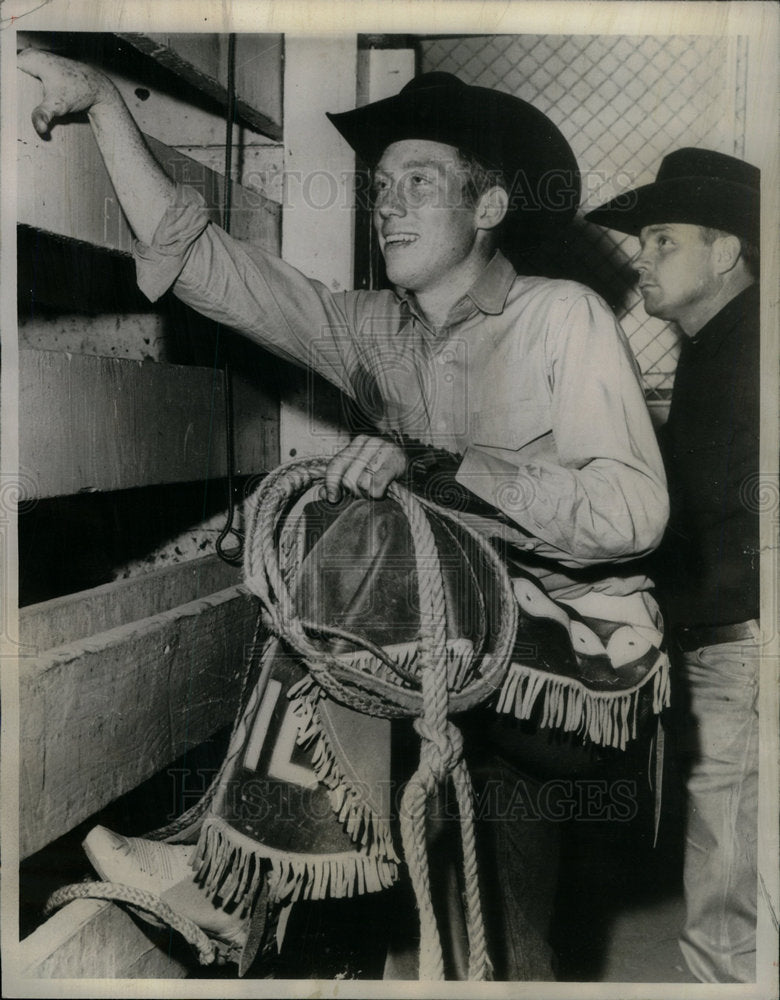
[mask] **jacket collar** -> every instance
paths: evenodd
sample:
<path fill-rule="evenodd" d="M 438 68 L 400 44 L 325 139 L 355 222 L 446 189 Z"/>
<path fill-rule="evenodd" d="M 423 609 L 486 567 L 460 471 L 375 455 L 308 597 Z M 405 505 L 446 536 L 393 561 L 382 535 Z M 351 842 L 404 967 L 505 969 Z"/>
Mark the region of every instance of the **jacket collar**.
<path fill-rule="evenodd" d="M 698 351 L 716 351 L 720 345 L 729 334 L 733 328 L 743 322 L 746 316 L 753 314 L 757 315 L 759 306 L 759 287 L 757 282 L 744 289 L 733 298 L 714 316 L 705 324 L 689 342 Z"/>

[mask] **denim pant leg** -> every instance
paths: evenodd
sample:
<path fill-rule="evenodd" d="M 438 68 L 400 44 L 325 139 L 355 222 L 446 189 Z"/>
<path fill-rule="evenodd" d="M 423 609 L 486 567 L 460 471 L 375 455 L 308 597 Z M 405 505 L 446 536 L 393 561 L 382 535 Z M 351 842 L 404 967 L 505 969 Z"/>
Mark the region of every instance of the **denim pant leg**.
<path fill-rule="evenodd" d="M 561 824 L 552 820 L 540 806 L 543 782 L 520 771 L 500 756 L 493 754 L 472 769 L 478 816 L 477 831 L 481 885 L 487 941 L 495 979 L 502 981 L 554 981 L 555 958 L 549 940 L 549 934 L 558 874 Z"/>
<path fill-rule="evenodd" d="M 755 951 L 757 876 L 758 730 L 758 642 L 738 641 L 700 648 L 684 655 L 683 665 L 690 703 L 687 731 L 683 735 L 683 753 L 688 754 L 688 803 L 684 873 L 687 918 L 679 945 L 692 972 L 702 982 L 755 982 Z"/>
<path fill-rule="evenodd" d="M 533 981 L 554 980 L 554 957 L 548 939 L 557 879 L 560 822 L 552 822 L 539 807 L 540 781 L 519 772 L 499 756 L 488 753 L 469 763 L 475 796 L 479 884 L 488 953 L 495 981 Z M 460 830 L 452 786 L 437 801 L 427 827 L 431 890 L 442 947 L 446 980 L 467 980 L 469 947 L 463 900 L 466 887 L 463 881 Z M 396 893 L 398 904 L 384 979 L 412 980 L 418 977 L 419 922 L 411 891 Z"/>

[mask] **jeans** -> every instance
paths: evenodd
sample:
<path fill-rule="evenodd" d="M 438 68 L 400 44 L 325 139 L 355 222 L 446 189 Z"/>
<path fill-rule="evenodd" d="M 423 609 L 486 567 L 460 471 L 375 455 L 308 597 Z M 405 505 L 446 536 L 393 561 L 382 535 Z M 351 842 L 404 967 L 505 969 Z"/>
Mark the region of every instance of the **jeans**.
<path fill-rule="evenodd" d="M 679 944 L 691 972 L 702 982 L 755 982 L 757 881 L 758 720 L 759 632 L 756 622 L 756 638 L 703 647 L 683 654 L 683 671 L 689 702 L 681 749 L 688 767 L 687 780 L 688 803 L 684 871 L 686 920 Z"/>
<path fill-rule="evenodd" d="M 491 978 L 498 981 L 554 981 L 554 956 L 548 940 L 557 880 L 560 824 L 545 818 L 538 808 L 541 781 L 521 773 L 505 760 L 488 754 L 468 763 L 474 787 L 479 880 L 487 947 L 492 970 Z M 446 980 L 467 980 L 469 946 L 463 901 L 465 891 L 460 850 L 460 830 L 451 790 L 437 798 L 427 824 L 427 843 L 432 897 L 441 942 Z M 414 980 L 418 978 L 418 920 L 411 892 L 406 892 L 405 916 L 397 914 L 384 979 Z"/>

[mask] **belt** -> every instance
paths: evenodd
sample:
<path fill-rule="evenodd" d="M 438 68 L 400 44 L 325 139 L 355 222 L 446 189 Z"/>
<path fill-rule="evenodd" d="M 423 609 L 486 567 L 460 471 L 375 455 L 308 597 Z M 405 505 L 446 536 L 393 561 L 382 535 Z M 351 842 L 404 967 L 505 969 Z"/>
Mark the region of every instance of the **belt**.
<path fill-rule="evenodd" d="M 673 637 L 681 651 L 686 652 L 702 647 L 746 639 L 755 639 L 755 630 L 758 624 L 756 620 L 752 619 L 744 622 L 733 624 L 709 626 L 678 626 L 673 629 Z"/>

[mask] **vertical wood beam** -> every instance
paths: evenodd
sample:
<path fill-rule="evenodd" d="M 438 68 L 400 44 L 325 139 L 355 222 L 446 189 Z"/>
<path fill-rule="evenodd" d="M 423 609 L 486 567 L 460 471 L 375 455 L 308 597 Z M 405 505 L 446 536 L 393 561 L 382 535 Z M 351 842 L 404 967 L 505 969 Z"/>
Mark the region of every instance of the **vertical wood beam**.
<path fill-rule="evenodd" d="M 282 256 L 306 275 L 324 282 L 333 291 L 352 288 L 352 253 L 354 234 L 354 153 L 325 116 L 325 111 L 342 111 L 356 106 L 357 36 L 317 38 L 286 35 L 285 48 L 284 114 L 285 180 L 282 227 Z M 338 406 L 335 395 L 313 400 L 306 375 L 302 375 L 299 384 L 289 392 L 281 407 L 281 459 L 295 455 L 333 454 L 349 440 L 337 421 Z"/>

